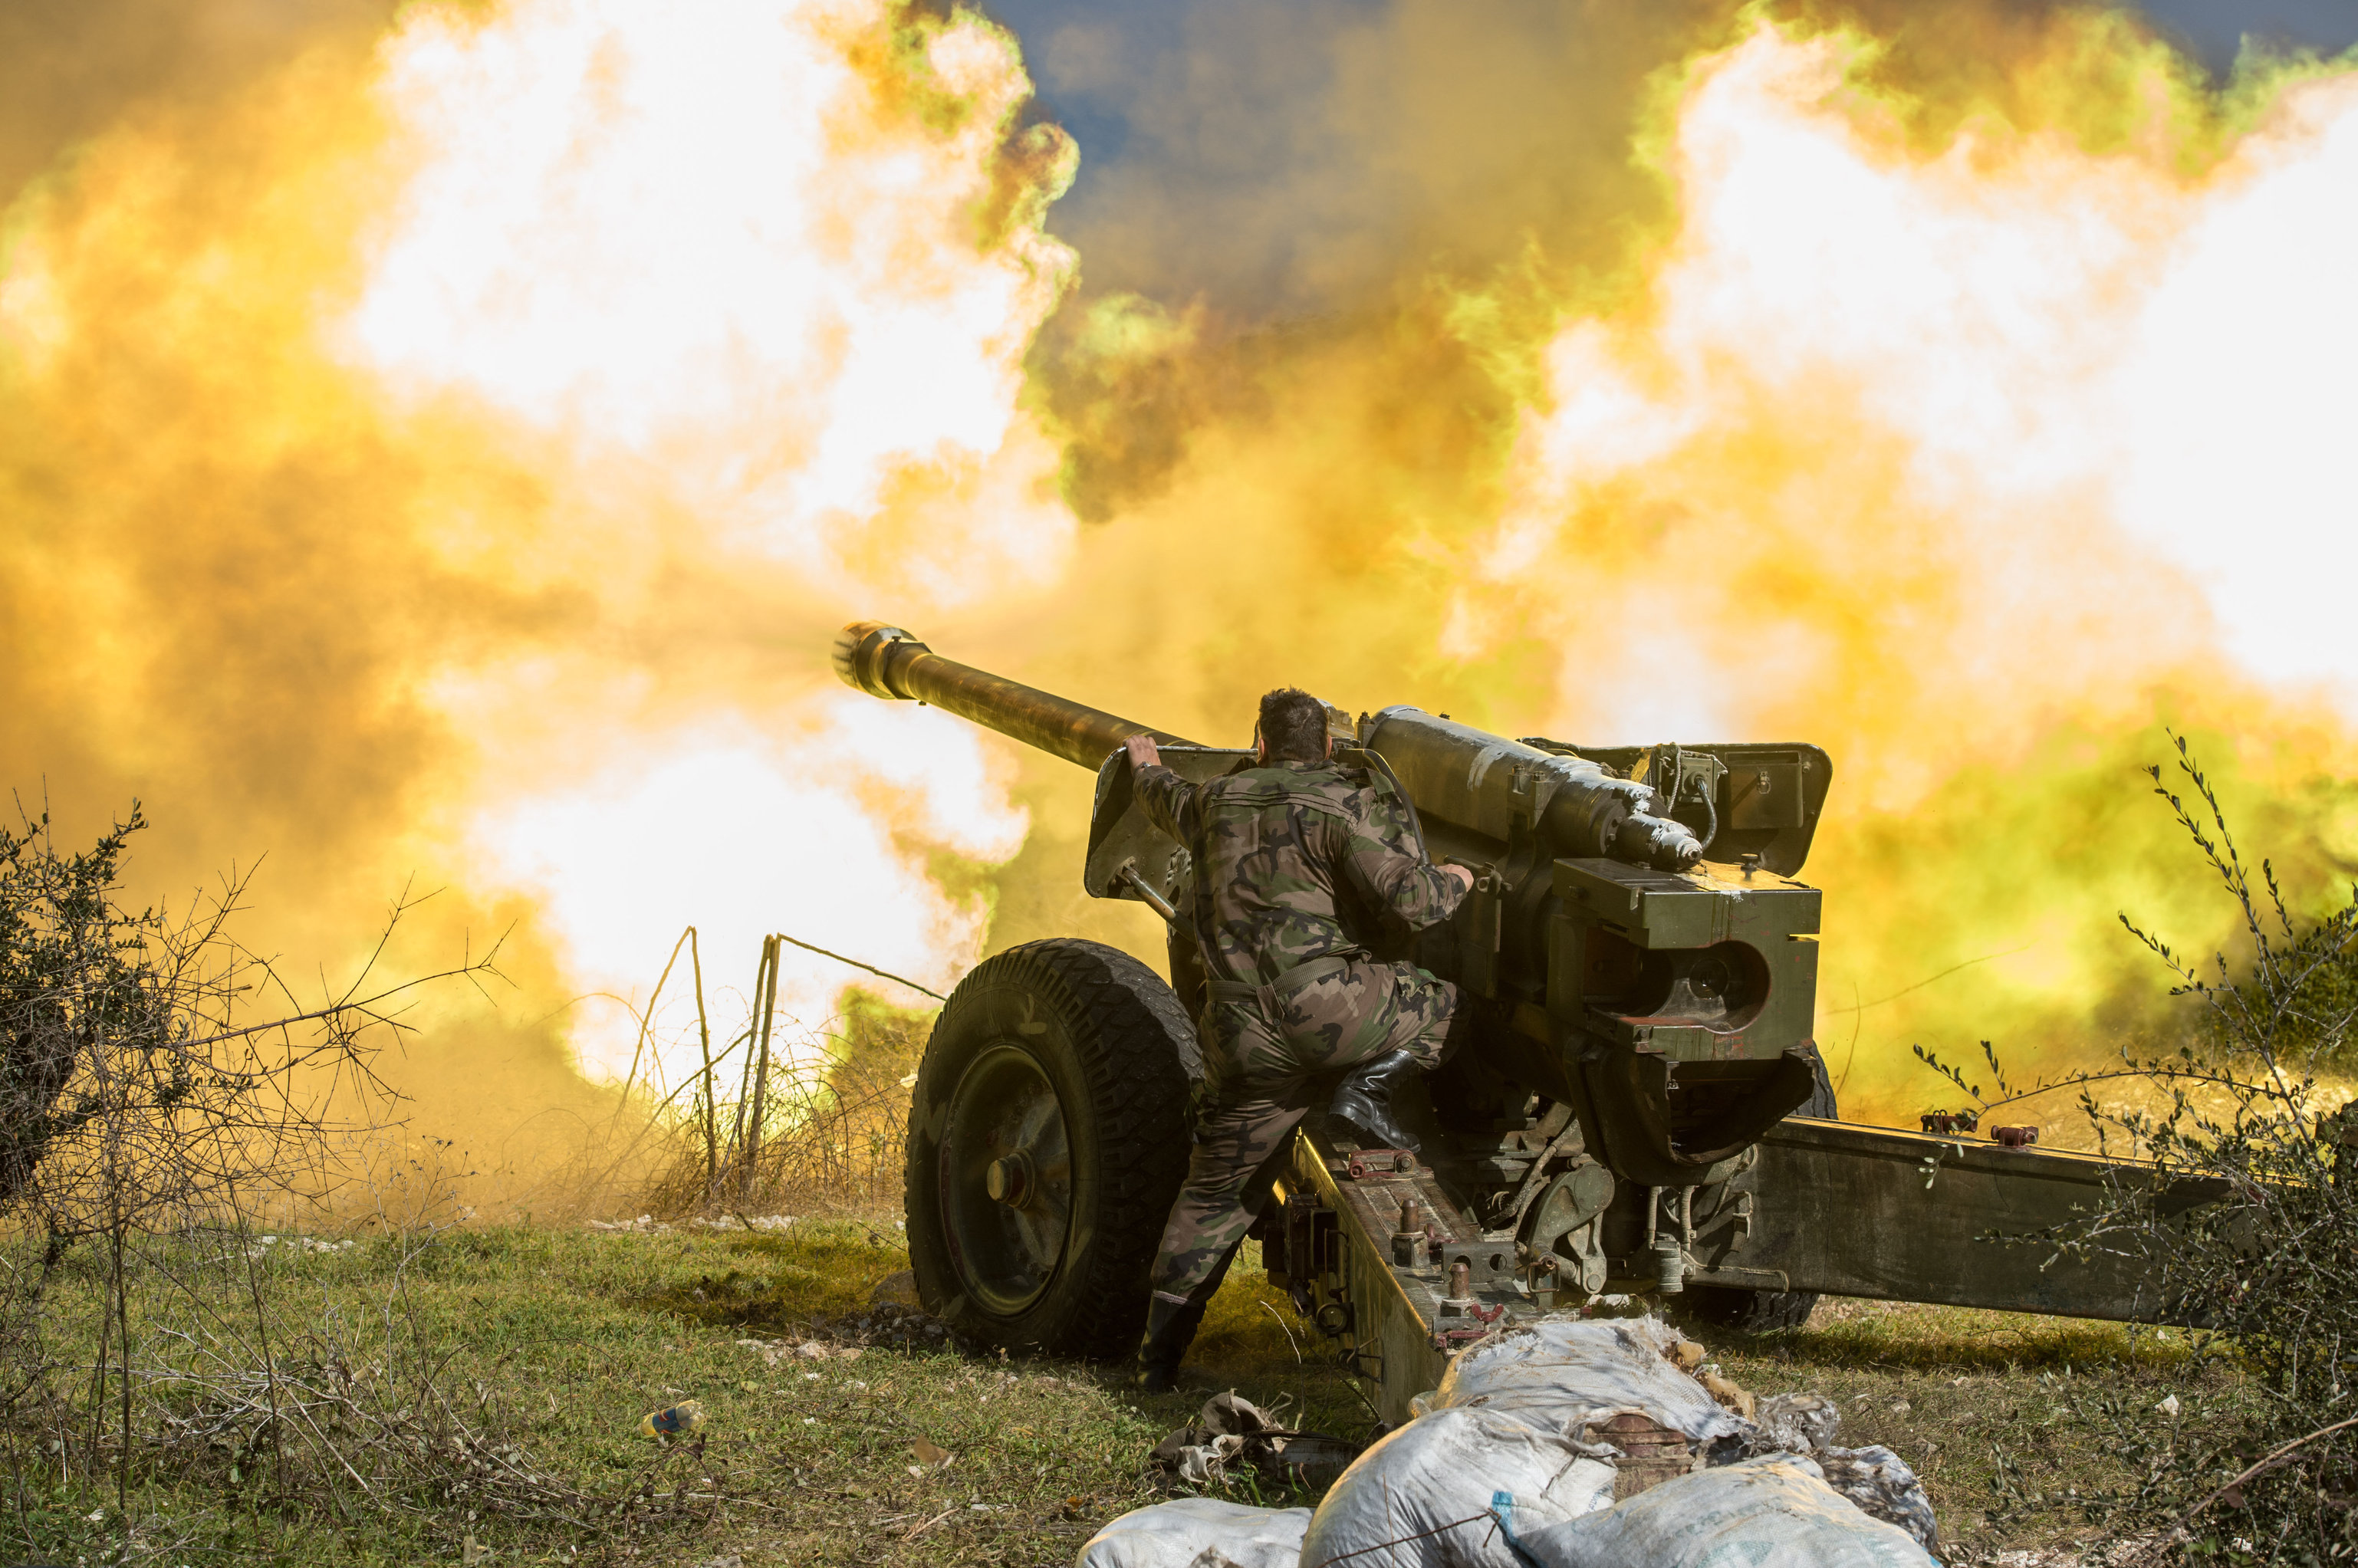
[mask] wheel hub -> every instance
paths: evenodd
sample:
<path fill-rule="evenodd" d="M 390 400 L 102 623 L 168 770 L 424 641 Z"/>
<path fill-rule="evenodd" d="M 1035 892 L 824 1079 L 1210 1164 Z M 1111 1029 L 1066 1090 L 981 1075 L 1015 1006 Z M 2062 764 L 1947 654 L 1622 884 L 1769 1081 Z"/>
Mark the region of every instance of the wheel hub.
<path fill-rule="evenodd" d="M 1022 1312 L 1045 1290 L 1065 1259 L 1074 1201 L 1072 1156 L 1063 1106 L 1042 1064 L 1011 1039 L 986 1047 L 961 1076 L 951 1096 L 936 1173 L 946 1240 L 960 1288 L 988 1314 L 1010 1317 Z"/>
<path fill-rule="evenodd" d="M 1036 1170 L 1029 1151 L 1020 1150 L 990 1162 L 985 1172 L 985 1189 L 990 1198 L 1010 1207 L 1019 1209 L 1030 1206 L 1037 1192 Z"/>

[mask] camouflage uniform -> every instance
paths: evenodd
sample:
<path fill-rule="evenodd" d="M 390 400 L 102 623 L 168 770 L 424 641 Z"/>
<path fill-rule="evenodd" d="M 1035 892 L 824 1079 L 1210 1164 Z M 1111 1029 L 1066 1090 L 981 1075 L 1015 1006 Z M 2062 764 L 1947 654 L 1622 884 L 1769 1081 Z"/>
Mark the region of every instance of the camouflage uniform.
<path fill-rule="evenodd" d="M 1462 885 L 1431 865 L 1407 816 L 1362 775 L 1330 763 L 1280 762 L 1231 773 L 1195 786 L 1163 766 L 1140 771 L 1137 795 L 1150 819 L 1188 849 L 1195 867 L 1187 912 L 1213 989 L 1199 1024 L 1206 1077 L 1187 1179 L 1170 1215 L 1152 1278 L 1155 1295 L 1177 1305 L 1206 1300 L 1264 1203 L 1295 1124 L 1321 1099 L 1319 1079 L 1397 1050 L 1436 1063 L 1457 1000 L 1456 988 L 1406 963 L 1374 963 L 1344 927 L 1341 911 L 1356 903 L 1389 911 L 1414 930 L 1448 917 L 1463 896 Z"/>

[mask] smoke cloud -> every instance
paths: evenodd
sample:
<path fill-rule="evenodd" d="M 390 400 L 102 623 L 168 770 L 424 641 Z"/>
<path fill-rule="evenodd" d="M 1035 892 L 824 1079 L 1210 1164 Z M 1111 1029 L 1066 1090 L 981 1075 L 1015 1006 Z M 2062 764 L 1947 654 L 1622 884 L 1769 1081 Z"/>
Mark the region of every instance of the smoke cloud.
<path fill-rule="evenodd" d="M 352 973 L 400 890 L 430 891 L 386 962 L 434 968 L 501 935 L 512 988 L 429 1002 L 396 1081 L 416 1098 L 415 1127 L 528 1170 L 597 1110 L 589 1079 L 622 1072 L 654 972 L 683 925 L 698 923 L 716 991 L 746 987 L 763 930 L 818 932 L 938 987 L 979 944 L 984 904 L 926 872 L 1009 856 L 1022 829 L 1001 760 L 942 716 L 859 703 L 827 676 L 822 653 L 834 626 L 882 599 L 923 611 L 1042 592 L 1069 557 L 1076 524 L 1053 496 L 1055 451 L 1018 406 L 1023 349 L 1065 287 L 1071 259 L 1038 225 L 1071 160 L 1059 134 L 1012 123 L 1024 91 L 1011 39 L 972 16 L 904 19 L 862 5 L 711 9 L 684 22 L 641 6 L 545 1 L 491 11 L 416 7 L 369 49 L 310 49 L 224 99 L 149 104 L 90 142 L 11 209 L 0 304 L 0 481 L 16 532 L 7 567 L 9 771 L 78 834 L 137 795 L 164 825 L 139 861 L 148 888 L 175 893 L 262 855 L 246 934 L 308 992 Z M 785 1007 L 818 1022 L 844 975 L 799 954 L 781 985 Z"/>
<path fill-rule="evenodd" d="M 1809 874 L 1830 890 L 1821 1033 L 1856 1109 L 1900 1118 L 1939 1089 L 1906 1050 L 2001 1041 L 2018 1063 L 2082 1062 L 2168 1025 L 2158 972 L 2115 921 L 2124 910 L 2207 953 L 2232 935 L 2135 770 L 2186 732 L 2226 783 L 2249 838 L 2316 892 L 2349 864 L 2352 665 L 2340 633 L 2352 500 L 2326 424 L 2358 319 L 2326 278 L 2358 256 L 2346 225 L 2351 79 L 2316 64 L 2256 65 L 2222 91 L 2122 16 L 1961 5 L 1876 15 L 1650 14 L 1644 35 L 1574 31 L 1585 60 L 1552 48 L 1544 24 L 1466 40 L 1409 5 L 1341 29 L 1318 94 L 1281 119 L 1355 127 L 1339 152 L 1260 177 L 1327 187 L 1326 206 L 1235 193 L 1234 222 L 1199 224 L 1200 244 L 1254 261 L 1178 305 L 1120 248 L 1152 182 L 1083 208 L 1071 228 L 1089 281 L 1110 254 L 1115 280 L 1051 327 L 1043 378 L 1068 433 L 1067 495 L 1124 538 L 1085 556 L 1086 598 L 1155 582 L 1153 634 L 1123 641 L 1120 665 L 1169 695 L 1114 704 L 1193 733 L 1240 734 L 1248 694 L 1269 676 L 1364 709 L 1400 700 L 1574 741 L 1811 738 L 1833 752 L 1838 780 Z M 1482 200 L 1486 151 L 1525 180 L 1516 201 Z M 1268 300 L 1316 299 L 1321 313 L 1272 325 Z M 1354 285 L 1348 257 L 1390 252 L 1390 270 Z M 1323 217 L 1356 203 L 1389 237 Z M 1553 91 L 1506 89 L 1515 70 L 1551 75 Z"/>
<path fill-rule="evenodd" d="M 2352 359 L 2358 85 L 2325 66 L 2256 67 L 2220 88 L 2119 16 L 1975 5 L 1843 11 L 1525 5 L 1472 29 L 1437 5 L 1191 8 L 1151 66 L 1083 17 L 1020 41 L 979 16 L 836 0 L 665 10 L 618 0 L 511 0 L 501 5 L 304 11 L 175 75 L 131 47 L 133 9 L 44 37 L 72 86 L 11 115 L 0 153 L 33 171 L 0 231 L 0 471 L 16 546 L 1 563 L 6 776 L 80 832 L 136 795 L 158 821 L 140 874 L 172 893 L 260 857 L 249 935 L 314 988 L 359 964 L 389 897 L 430 888 L 391 961 L 424 968 L 504 931 L 510 989 L 432 1002 L 395 1078 L 416 1097 L 416 1124 L 520 1172 L 546 1165 L 600 1112 L 673 938 L 696 923 L 717 991 L 747 984 L 761 932 L 792 931 L 942 989 L 981 952 L 1046 934 L 1098 935 L 1160 960 L 1152 917 L 1079 894 L 1088 778 L 932 712 L 845 694 L 825 669 L 832 628 L 855 615 L 901 620 L 956 655 L 1207 741 L 1240 740 L 1260 689 L 1297 682 L 1357 708 L 1401 702 L 1581 742 L 1806 738 L 1833 752 L 1837 783 L 1809 874 L 1829 890 L 1822 1037 L 1857 1110 L 1897 1116 L 1926 1097 L 1906 1047 L 1993 1039 L 2055 1063 L 2159 1026 L 2147 966 L 2114 921 L 2126 908 L 2202 951 L 2225 936 L 2132 771 L 2184 731 L 2224 775 L 2252 838 L 2318 889 L 2351 846 L 2349 671 L 2337 638 L 2352 501 L 2332 458 L 2331 382 Z M 1030 98 L 1030 69 L 1074 103 L 1139 81 L 1122 180 L 1067 189 L 1076 149 Z M 822 1020 L 847 975 L 796 952 L 782 989 L 795 1018 Z"/>

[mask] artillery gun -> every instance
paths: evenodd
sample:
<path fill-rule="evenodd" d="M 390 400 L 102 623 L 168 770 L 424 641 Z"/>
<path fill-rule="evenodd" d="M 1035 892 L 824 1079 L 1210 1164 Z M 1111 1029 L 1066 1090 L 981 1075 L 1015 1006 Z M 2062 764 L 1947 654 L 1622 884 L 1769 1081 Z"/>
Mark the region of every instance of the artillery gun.
<path fill-rule="evenodd" d="M 2042 1232 L 2097 1207 L 2108 1182 L 2146 1179 L 2137 1168 L 2078 1154 L 1842 1122 L 1813 1039 L 1821 892 L 1799 881 L 1833 773 L 1824 752 L 1801 742 L 1598 748 L 1498 736 L 1408 707 L 1351 718 L 1329 709 L 1337 760 L 1401 800 L 1433 857 L 1472 869 L 1475 886 L 1451 921 L 1417 936 L 1364 921 L 1379 957 L 1407 957 L 1463 988 L 1466 1039 L 1423 1087 L 1395 1102 L 1422 1153 L 1360 1148 L 1347 1127 L 1305 1119 L 1256 1235 L 1271 1278 L 1379 1385 L 1384 1419 L 1401 1421 L 1455 1347 L 1500 1325 L 1609 1292 L 1658 1292 L 1704 1321 L 1750 1329 L 1799 1324 L 1821 1292 L 2128 1320 L 2169 1316 L 2132 1260 L 1974 1240 Z M 1152 734 L 1167 765 L 1199 783 L 1250 761 L 949 661 L 897 627 L 861 622 L 842 631 L 833 654 L 841 678 L 873 697 L 930 703 L 1098 773 L 1083 880 L 1090 895 L 1144 903 L 1171 925 L 1169 982 L 1122 951 L 1078 938 L 1037 941 L 990 957 L 958 983 L 941 1012 L 917 1075 L 907 1141 L 907 1231 L 922 1299 L 963 1335 L 1006 1346 L 1109 1358 L 1129 1355 L 1141 1332 L 1148 1268 L 1184 1168 L 1203 979 L 1191 935 L 1177 921 L 1191 870 L 1186 854 L 1134 806 L 1122 741 Z"/>

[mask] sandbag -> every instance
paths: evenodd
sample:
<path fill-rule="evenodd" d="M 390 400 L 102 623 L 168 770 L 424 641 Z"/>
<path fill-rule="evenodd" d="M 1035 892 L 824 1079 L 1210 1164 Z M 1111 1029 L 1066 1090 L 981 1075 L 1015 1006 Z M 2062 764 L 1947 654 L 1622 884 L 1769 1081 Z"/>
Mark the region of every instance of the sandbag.
<path fill-rule="evenodd" d="M 1502 1519 L 1523 1568 L 1938 1568 L 1933 1560 L 1904 1530 L 1866 1514 L 1826 1483 L 1815 1461 L 1781 1452 L 1711 1468 L 1662 1484 L 1604 1511 L 1535 1529 Z"/>
<path fill-rule="evenodd" d="M 1580 1439 L 1585 1429 L 1623 1411 L 1637 1411 L 1703 1445 L 1747 1436 L 1750 1429 L 1668 1357 L 1682 1337 L 1653 1318 L 1595 1319 L 1550 1318 L 1513 1329 L 1470 1347 L 1455 1357 L 1426 1407 L 1435 1411 L 1459 1407 L 1508 1415 L 1543 1431 Z"/>
<path fill-rule="evenodd" d="M 1450 1409 L 1421 1416 L 1378 1442 L 1347 1468 L 1321 1502 L 1301 1543 L 1301 1568 L 1347 1560 L 1353 1568 L 1522 1568 L 1501 1530 L 1530 1530 L 1609 1507 L 1615 1484 L 1612 1466 L 1582 1454 L 1574 1443 L 1515 1419 L 1476 1409 Z"/>
<path fill-rule="evenodd" d="M 1309 1509 L 1267 1509 L 1202 1498 L 1189 1498 L 1140 1509 L 1112 1520 L 1081 1547 L 1074 1568 L 1297 1568 L 1303 1534 L 1312 1518 Z"/>

